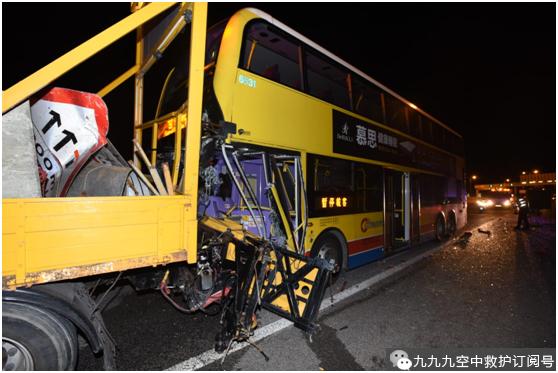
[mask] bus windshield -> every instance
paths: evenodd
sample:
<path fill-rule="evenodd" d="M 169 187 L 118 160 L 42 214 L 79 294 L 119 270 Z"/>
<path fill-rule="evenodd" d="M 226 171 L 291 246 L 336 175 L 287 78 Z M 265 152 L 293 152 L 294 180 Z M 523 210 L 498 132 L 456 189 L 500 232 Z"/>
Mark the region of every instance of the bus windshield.
<path fill-rule="evenodd" d="M 190 35 L 189 30 L 185 30 L 173 41 L 165 53 L 168 57 L 169 63 L 166 68 L 167 74 L 163 79 L 168 79 L 163 96 L 159 113 L 159 116 L 178 110 L 183 103 L 187 100 L 187 80 L 189 64 L 189 47 L 188 49 Z M 210 27 L 207 33 L 205 64 L 208 65 L 216 62 L 218 52 L 224 29 L 227 23 L 228 18 Z"/>

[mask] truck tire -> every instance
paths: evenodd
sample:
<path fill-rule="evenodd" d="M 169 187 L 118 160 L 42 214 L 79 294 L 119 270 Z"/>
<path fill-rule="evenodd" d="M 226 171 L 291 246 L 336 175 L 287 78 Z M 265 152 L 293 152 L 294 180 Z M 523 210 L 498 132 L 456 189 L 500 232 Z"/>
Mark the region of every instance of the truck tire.
<path fill-rule="evenodd" d="M 3 306 L 2 315 L 2 370 L 73 370 L 76 366 L 78 350 L 77 345 L 77 336 L 75 326 L 70 322 L 62 317 L 47 310 L 41 309 L 31 305 L 19 303 L 5 302 Z"/>

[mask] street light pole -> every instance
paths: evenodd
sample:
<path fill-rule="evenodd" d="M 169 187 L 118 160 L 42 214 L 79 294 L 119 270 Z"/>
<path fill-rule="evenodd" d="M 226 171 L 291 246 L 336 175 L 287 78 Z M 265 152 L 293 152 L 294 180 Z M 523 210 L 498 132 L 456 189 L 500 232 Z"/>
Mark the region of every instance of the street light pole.
<path fill-rule="evenodd" d="M 478 175 L 472 175 L 470 179 L 470 195 L 472 196 L 476 196 L 476 194 L 474 186 L 474 181 L 476 181 L 478 177 L 476 176 Z"/>

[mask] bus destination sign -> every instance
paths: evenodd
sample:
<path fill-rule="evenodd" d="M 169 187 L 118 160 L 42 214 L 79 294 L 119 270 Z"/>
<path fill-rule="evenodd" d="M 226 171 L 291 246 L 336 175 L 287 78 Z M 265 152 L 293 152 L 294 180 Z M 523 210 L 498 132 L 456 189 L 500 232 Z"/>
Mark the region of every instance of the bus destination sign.
<path fill-rule="evenodd" d="M 320 206 L 322 209 L 333 208 L 344 208 L 348 207 L 348 197 L 344 196 L 322 196 L 324 197 L 320 197 Z"/>
<path fill-rule="evenodd" d="M 446 174 L 451 173 L 455 163 L 452 157 L 434 149 L 418 143 L 411 139 L 398 134 L 394 132 L 337 111 L 333 110 L 332 114 L 333 126 L 333 152 L 346 155 L 402 165 L 411 167 L 424 168 L 429 170 Z"/>

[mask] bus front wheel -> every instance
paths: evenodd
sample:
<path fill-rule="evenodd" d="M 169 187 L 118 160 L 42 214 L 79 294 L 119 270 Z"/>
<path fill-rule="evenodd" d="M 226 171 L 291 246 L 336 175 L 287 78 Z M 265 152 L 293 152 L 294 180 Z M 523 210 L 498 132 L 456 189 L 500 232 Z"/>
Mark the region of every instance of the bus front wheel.
<path fill-rule="evenodd" d="M 311 253 L 312 257 L 321 257 L 329 262 L 333 262 L 334 268 L 332 275 L 334 281 L 336 280 L 341 271 L 342 267 L 342 258 L 341 245 L 337 239 L 329 234 L 325 234 L 327 235 L 321 237 L 316 241 L 314 245 Z"/>

